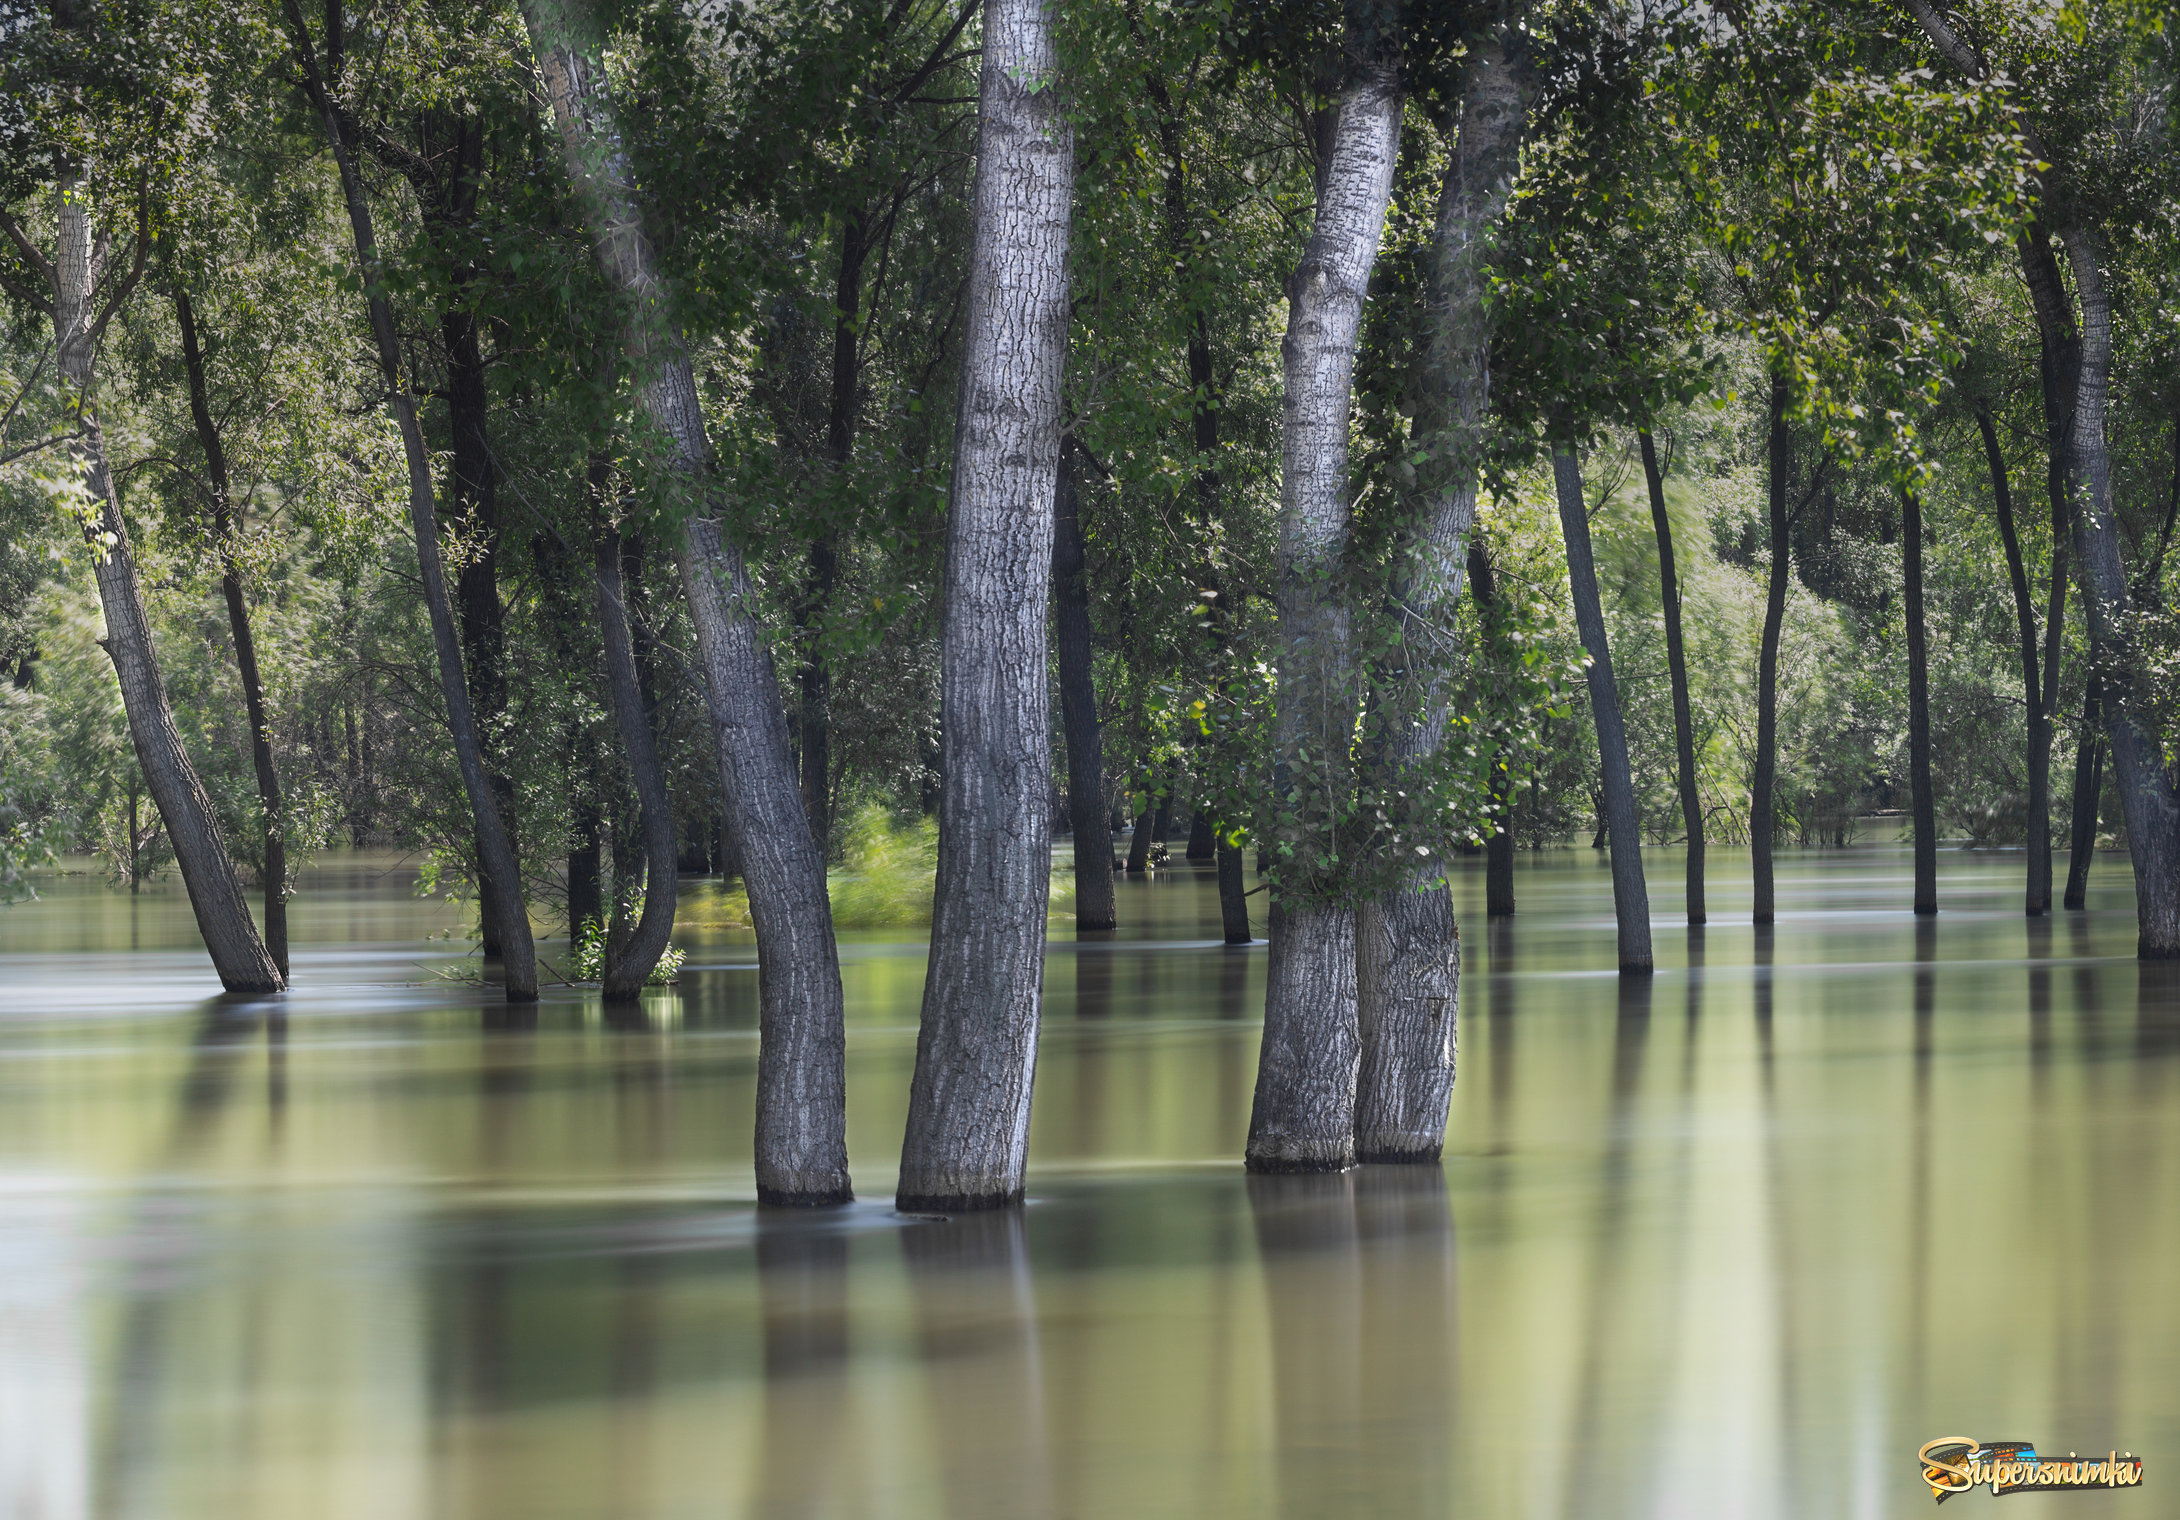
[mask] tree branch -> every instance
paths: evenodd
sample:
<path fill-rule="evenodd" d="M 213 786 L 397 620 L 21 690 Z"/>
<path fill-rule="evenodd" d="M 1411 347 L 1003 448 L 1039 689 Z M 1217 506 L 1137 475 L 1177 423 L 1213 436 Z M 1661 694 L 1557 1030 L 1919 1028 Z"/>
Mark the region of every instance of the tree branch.
<path fill-rule="evenodd" d="M 0 209 L 0 231 L 4 231 L 29 266 L 50 291 L 55 285 L 56 275 L 53 264 L 40 253 L 16 220 L 4 209 Z M 51 299 L 18 287 L 10 277 L 0 273 L 0 282 L 11 294 L 42 311 L 48 317 L 54 316 L 54 308 Z"/>

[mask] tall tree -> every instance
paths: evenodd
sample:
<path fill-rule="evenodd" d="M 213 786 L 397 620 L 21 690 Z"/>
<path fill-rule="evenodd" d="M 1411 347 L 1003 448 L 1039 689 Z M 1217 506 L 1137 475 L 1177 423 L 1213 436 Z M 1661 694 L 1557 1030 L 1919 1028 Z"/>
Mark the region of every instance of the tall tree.
<path fill-rule="evenodd" d="M 2019 631 L 2023 695 L 2028 727 L 2026 827 L 2027 878 L 2024 907 L 2028 917 L 2042 916 L 2050 912 L 2052 880 L 2049 780 L 2051 714 L 2046 704 L 2040 669 L 2037 618 L 2015 516 L 2007 468 L 1989 404 L 1979 397 L 1975 415 L 1988 469 Z"/>
<path fill-rule="evenodd" d="M 1087 579 L 1087 552 L 1080 516 L 1074 440 L 1065 438 L 1056 475 L 1052 587 L 1055 651 L 1068 770 L 1068 799 L 1073 842 L 1077 932 L 1113 930 L 1117 924 L 1111 831 L 1093 673 L 1093 655 Z"/>
<path fill-rule="evenodd" d="M 1913 913 L 1925 916 L 1938 912 L 1936 885 L 1936 821 L 1932 786 L 1927 629 L 1924 602 L 1924 526 L 1921 495 L 1910 487 L 1900 492 L 1904 596 L 1909 685 L 1908 689 L 1911 804 L 1913 828 Z"/>
<path fill-rule="evenodd" d="M 1637 434 L 1659 559 L 1661 602 L 1673 706 L 1676 753 L 1676 779 L 1686 837 L 1686 915 L 1691 927 L 1707 922 L 1705 899 L 1705 858 L 1704 813 L 1697 780 L 1694 731 L 1683 631 L 1682 595 L 1664 483 L 1665 477 L 1652 432 L 1646 427 Z"/>

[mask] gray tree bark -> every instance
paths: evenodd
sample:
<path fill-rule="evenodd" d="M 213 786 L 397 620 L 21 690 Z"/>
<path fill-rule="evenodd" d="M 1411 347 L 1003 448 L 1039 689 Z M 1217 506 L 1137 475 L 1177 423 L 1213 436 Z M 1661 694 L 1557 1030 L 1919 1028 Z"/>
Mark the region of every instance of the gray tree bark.
<path fill-rule="evenodd" d="M 1067 262 L 1074 143 L 1058 97 L 1055 19 L 1042 0 L 986 0 L 966 329 L 949 512 L 941 705 L 942 799 L 933 933 L 897 1196 L 902 1211 L 1005 1207 L 1022 1200 L 1040 1013 L 1049 869 L 1049 761 L 1046 606 L 1061 433 L 1061 389 L 1069 322 Z"/>
<path fill-rule="evenodd" d="M 603 1000 L 609 1004 L 635 1001 L 670 941 L 676 906 L 677 871 L 674 820 L 668 788 L 640 683 L 622 580 L 620 534 L 609 526 L 601 525 L 596 552 L 597 601 L 609 696 L 638 795 L 645 847 L 646 875 L 643 906 L 633 933 L 609 950 L 603 974 Z"/>
<path fill-rule="evenodd" d="M 695 508 L 684 522 L 680 575 L 697 640 L 720 767 L 728 850 L 748 885 L 759 956 L 760 1033 L 755 1158 L 759 1199 L 775 1205 L 830 1205 L 852 1200 L 845 1143 L 844 1029 L 842 991 L 823 861 L 800 795 L 779 685 L 765 634 L 754 614 L 754 589 L 740 552 L 724 540 L 718 516 L 716 471 L 687 354 L 648 238 L 602 64 L 602 42 L 583 0 L 528 0 L 522 12 L 599 265 L 625 310 L 624 349 L 636 365 L 644 409 Z"/>
<path fill-rule="evenodd" d="M 1606 831 L 1609 839 L 1620 970 L 1625 974 L 1648 975 L 1654 970 L 1647 891 L 1641 864 L 1639 823 L 1623 718 L 1604 625 L 1579 464 L 1572 446 L 1554 446 L 1553 467 L 1559 514 L 1567 547 L 1571 591 L 1578 632 L 1590 660 L 1586 674 L 1599 751 Z"/>
<path fill-rule="evenodd" d="M 1902 492 L 1902 540 L 1906 634 L 1909 671 L 1909 735 L 1914 877 L 1913 912 L 1920 917 L 1938 912 L 1936 890 L 1936 831 L 1932 782 L 1929 711 L 1927 633 L 1924 608 L 1923 559 L 1923 522 L 1919 495 L 1910 489 Z"/>
<path fill-rule="evenodd" d="M 2033 917 L 2048 914 L 2051 903 L 2052 873 L 2049 788 L 2050 716 L 2045 704 L 2040 677 L 2036 612 L 2017 530 L 2006 465 L 1988 405 L 1978 401 L 1977 419 L 1986 457 L 2016 611 L 2028 731 L 2026 829 L 2027 876 L 2025 894 L 2025 915 Z"/>
<path fill-rule="evenodd" d="M 92 394 L 97 346 L 107 319 L 129 292 L 141 271 L 145 238 L 137 237 L 134 268 L 125 274 L 107 269 L 106 241 L 95 236 L 89 205 L 89 176 L 79 173 L 65 180 L 56 197 L 56 247 L 50 264 L 39 270 L 51 288 L 57 364 L 65 402 L 78 431 L 69 448 L 89 504 L 81 528 L 96 557 L 95 575 L 107 630 L 102 644 L 114 666 L 135 753 L 173 848 L 198 926 L 223 987 L 232 992 L 265 993 L 283 991 L 286 977 L 268 951 L 253 921 L 209 800 L 184 747 L 169 705 Z"/>
<path fill-rule="evenodd" d="M 1768 403 L 1767 486 L 1770 560 L 1759 660 L 1757 742 L 1751 801 L 1751 833 L 1754 924 L 1767 925 L 1775 921 L 1773 852 L 1776 817 L 1774 792 L 1777 760 L 1777 685 L 1779 649 L 1791 569 L 1791 528 L 1787 500 L 1792 454 L 1792 436 L 1787 417 L 1789 394 L 1785 376 L 1772 376 Z"/>
<path fill-rule="evenodd" d="M 298 0 L 283 0 L 306 90 L 319 115 L 337 166 L 366 293 L 368 315 L 387 392 L 387 404 L 402 437 L 409 480 L 410 518 L 450 730 L 478 841 L 481 896 L 488 911 L 496 912 L 506 997 L 512 1001 L 534 1001 L 537 995 L 534 949 L 514 855 L 484 763 L 463 669 L 461 650 L 438 544 L 438 527 L 430 460 L 413 397 L 402 384 L 402 356 L 376 245 L 373 218 L 356 155 L 353 125 L 322 72 Z"/>
<path fill-rule="evenodd" d="M 1315 227 L 1288 287 L 1290 314 L 1284 347 L 1282 505 L 1277 584 L 1280 654 L 1274 746 L 1274 807 L 1297 815 L 1274 830 L 1290 837 L 1273 895 L 1266 1014 L 1247 1150 L 1247 1166 L 1258 1172 L 1342 1170 L 1355 1159 L 1354 1109 L 1359 1053 L 1353 907 L 1339 898 L 1338 873 L 1351 781 L 1348 755 L 1355 715 L 1350 621 L 1339 579 L 1349 528 L 1347 465 L 1353 366 L 1368 282 L 1380 242 L 1398 148 L 1401 106 L 1399 57 L 1381 55 L 1352 60 L 1321 171 Z"/>
<path fill-rule="evenodd" d="M 1072 439 L 1063 440 L 1055 494 L 1055 525 L 1052 568 L 1053 619 L 1063 728 L 1068 759 L 1068 797 L 1073 840 L 1077 932 L 1108 931 L 1118 926 L 1112 848 L 1093 675 L 1093 645 L 1088 606 L 1086 550 L 1079 514 Z"/>
<path fill-rule="evenodd" d="M 1415 526 L 1402 551 L 1391 611 L 1404 629 L 1398 648 L 1420 667 L 1384 673 L 1409 690 L 1420 710 L 1389 737 L 1377 759 L 1385 787 L 1439 752 L 1448 728 L 1443 674 L 1451 662 L 1447 636 L 1462 589 L 1489 398 L 1489 231 L 1505 207 L 1532 92 L 1526 69 L 1495 32 L 1473 43 L 1463 67 L 1458 135 L 1440 196 L 1425 313 L 1425 342 L 1415 381 L 1418 494 Z M 1357 1159 L 1366 1162 L 1434 1162 L 1439 1158 L 1455 1071 L 1460 960 L 1459 934 L 1442 857 L 1414 855 L 1412 841 L 1393 845 L 1403 866 L 1396 881 L 1359 904 L 1357 920 L 1358 1073 L 1355 1140 Z"/>
<path fill-rule="evenodd" d="M 1706 923 L 1704 814 L 1697 781 L 1692 714 L 1683 635 L 1682 601 L 1671 526 L 1663 485 L 1664 477 L 1651 433 L 1644 428 L 1638 434 L 1660 563 L 1661 599 L 1674 711 L 1678 787 L 1687 842 L 1685 899 L 1688 925 L 1697 927 Z"/>

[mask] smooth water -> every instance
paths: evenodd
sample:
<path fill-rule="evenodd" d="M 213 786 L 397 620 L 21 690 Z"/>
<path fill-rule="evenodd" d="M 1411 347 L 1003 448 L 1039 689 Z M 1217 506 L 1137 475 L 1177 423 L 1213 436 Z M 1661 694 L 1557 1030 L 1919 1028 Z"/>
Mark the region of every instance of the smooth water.
<path fill-rule="evenodd" d="M 1714 860 L 1713 928 L 1693 942 L 1677 919 L 1678 856 L 1653 857 L 1662 971 L 1648 984 L 1615 977 L 1608 874 L 1586 849 L 1524 859 L 1518 920 L 1484 925 L 1480 869 L 1457 883 L 1467 939 L 1459 1078 L 1444 1168 L 1369 1168 L 1335 1179 L 1246 1179 L 1240 1169 L 1263 996 L 1264 950 L 1220 947 L 1212 880 L 1186 871 L 1124 886 L 1122 938 L 1052 944 L 1027 1210 L 932 1224 L 890 1213 L 923 966 L 922 944 L 862 935 L 846 946 L 852 1160 L 865 1203 L 824 1215 L 758 1213 L 749 1170 L 756 976 L 747 943 L 691 935 L 683 989 L 617 1025 L 579 992 L 550 993 L 531 1028 L 506 1028 L 491 996 L 464 984 L 458 909 L 412 898 L 409 873 L 369 857 L 316 868 L 295 906 L 296 992 L 280 1002 L 221 1001 L 172 885 L 134 900 L 78 877 L 0 915 L 0 1516 L 16 1517 L 882 1517 L 1857 1516 L 1926 1514 L 1914 1451 L 1944 1434 L 2147 1455 L 2146 1488 L 2180 1490 L 2180 986 L 2135 961 L 2125 859 L 2100 858 L 2090 913 L 2023 921 L 2017 856 L 1947 854 L 1937 923 L 1910 919 L 1907 856 L 1887 849 L 1787 857 L 1777 930 L 1758 939 L 1732 858 Z M 2026 1495 L 2008 1515 L 2169 1512 L 2170 1499 Z"/>

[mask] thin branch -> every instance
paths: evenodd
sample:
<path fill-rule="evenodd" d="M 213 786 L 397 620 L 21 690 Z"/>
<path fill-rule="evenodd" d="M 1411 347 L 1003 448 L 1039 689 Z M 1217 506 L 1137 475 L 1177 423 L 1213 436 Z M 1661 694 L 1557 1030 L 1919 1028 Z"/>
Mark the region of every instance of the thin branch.
<path fill-rule="evenodd" d="M 979 8 L 981 0 L 967 0 L 949 30 L 936 43 L 924 61 L 905 83 L 892 93 L 893 103 L 901 103 L 914 94 L 939 67 L 952 60 L 946 57 L 947 52 Z"/>
<path fill-rule="evenodd" d="M 16 220 L 4 208 L 0 208 L 0 231 L 4 231 L 31 269 L 50 290 L 56 285 L 57 278 L 53 264 L 41 254 Z M 11 278 L 0 274 L 0 280 L 13 295 L 40 310 L 49 317 L 55 315 L 52 300 L 19 288 Z"/>

